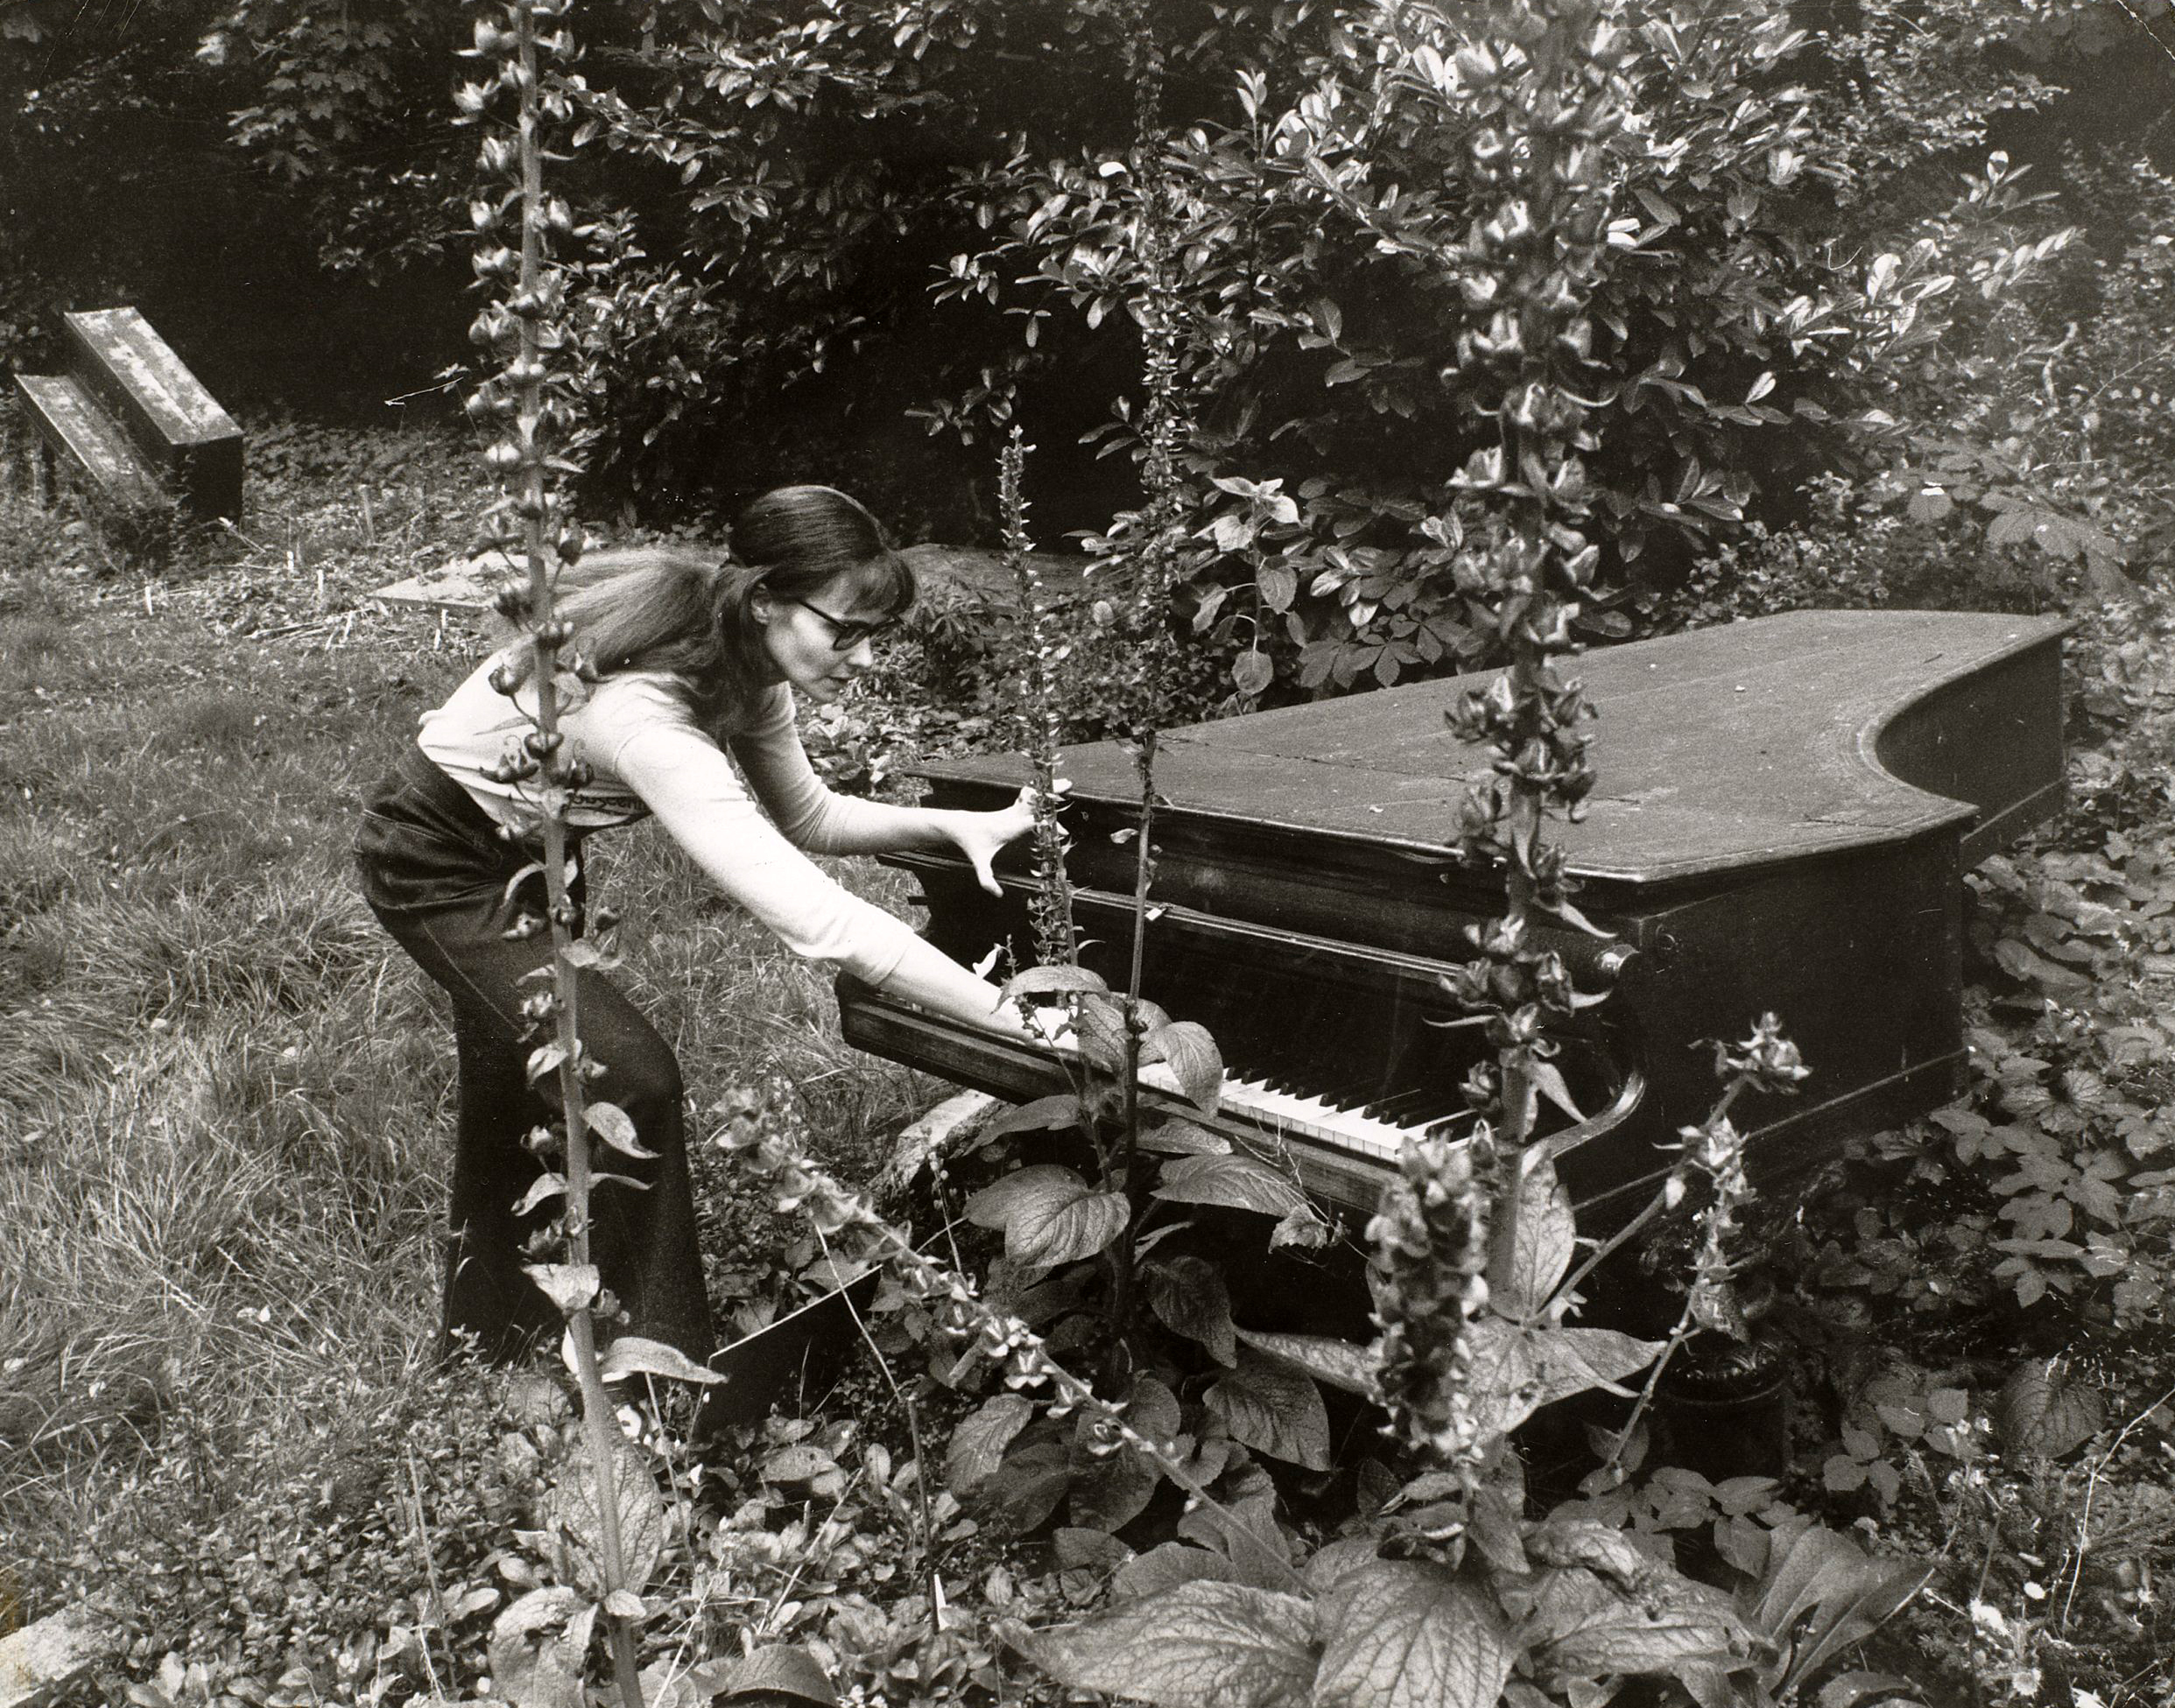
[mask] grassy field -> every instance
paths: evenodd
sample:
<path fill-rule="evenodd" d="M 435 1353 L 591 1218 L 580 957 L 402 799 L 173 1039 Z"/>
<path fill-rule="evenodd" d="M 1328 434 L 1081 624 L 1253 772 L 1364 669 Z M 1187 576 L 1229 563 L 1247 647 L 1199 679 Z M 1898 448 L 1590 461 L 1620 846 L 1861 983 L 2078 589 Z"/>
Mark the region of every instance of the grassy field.
<path fill-rule="evenodd" d="M 18 479 L 0 501 L 0 1603 L 33 1618 L 78 1595 L 121 1588 L 146 1606 L 138 1641 L 154 1656 L 186 1634 L 159 1623 L 208 1601 L 201 1576 L 234 1555 L 233 1515 L 282 1489 L 298 1531 L 348 1476 L 382 1476 L 370 1447 L 389 1422 L 454 1403 L 428 1369 L 451 1107 L 451 1041 L 432 990 L 370 918 L 351 884 L 347 847 L 359 795 L 478 650 L 471 624 L 372 603 L 370 589 L 460 554 L 479 495 L 463 447 L 419 432 L 355 435 L 271 422 L 254 432 L 246 538 L 216 538 L 152 579 L 117 565 L 66 504 L 43 510 Z M 629 984 L 680 1051 L 698 1110 L 741 1078 L 778 1072 L 797 1082 L 841 1165 L 863 1169 L 925 1088 L 838 1042 L 826 981 L 703 890 L 677 852 L 644 828 L 603 848 L 595 879 L 630 922 Z M 718 1303 L 749 1297 L 785 1229 L 700 1163 Z M 897 905 L 898 881 L 865 861 L 848 878 Z"/>

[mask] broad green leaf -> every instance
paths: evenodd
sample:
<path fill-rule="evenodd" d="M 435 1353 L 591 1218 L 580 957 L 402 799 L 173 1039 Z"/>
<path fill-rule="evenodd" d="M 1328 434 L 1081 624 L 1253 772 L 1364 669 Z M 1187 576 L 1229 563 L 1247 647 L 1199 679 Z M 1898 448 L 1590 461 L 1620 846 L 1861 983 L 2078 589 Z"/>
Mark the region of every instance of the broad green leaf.
<path fill-rule="evenodd" d="M 1766 1571 L 1749 1592 L 1750 1625 L 1791 1652 L 1783 1685 L 1802 1681 L 1842 1648 L 1864 1639 L 1903 1606 L 1925 1581 L 1932 1569 L 1918 1562 L 1871 1559 L 1848 1537 L 1813 1523 L 1784 1542 L 1778 1535 L 1770 1543 Z"/>
<path fill-rule="evenodd" d="M 601 1290 L 601 1276 L 594 1264 L 524 1264 L 524 1272 L 550 1297 L 564 1317 L 594 1304 Z"/>
<path fill-rule="evenodd" d="M 1568 1193 L 1563 1187 L 1552 1163 L 1543 1158 L 1525 1172 L 1523 1183 L 1511 1282 L 1503 1295 L 1490 1301 L 1498 1315 L 1517 1318 L 1536 1314 L 1569 1272 L 1575 1248 L 1576 1230 Z"/>
<path fill-rule="evenodd" d="M 487 1646 L 494 1690 L 515 1708 L 583 1708 L 582 1663 L 595 1613 L 573 1588 L 560 1585 L 530 1591 L 501 1612 L 494 1621 Z"/>
<path fill-rule="evenodd" d="M 1237 1328 L 1235 1338 L 1249 1347 L 1296 1367 L 1326 1385 L 1365 1398 L 1374 1398 L 1377 1361 L 1373 1347 L 1337 1338 L 1249 1331 Z"/>
<path fill-rule="evenodd" d="M 1095 1254 L 1122 1232 L 1130 1219 L 1130 1208 L 1123 1196 L 1095 1191 L 1074 1170 L 1053 1164 L 1035 1164 L 1014 1171 L 971 1197 L 964 1207 L 966 1217 L 978 1226 L 1004 1232 L 1007 1258 L 1016 1265 L 1033 1269 L 1046 1268 Z"/>
<path fill-rule="evenodd" d="M 1090 996 L 1080 1002 L 1073 1016 L 1075 1041 L 1084 1061 L 1105 1075 L 1118 1077 L 1122 1084 L 1126 1051 L 1126 1032 L 1122 1014 L 1112 1001 Z"/>
<path fill-rule="evenodd" d="M 1079 1099 L 1069 1093 L 1039 1099 L 1010 1110 L 989 1121 L 978 1133 L 974 1142 L 978 1146 L 1017 1131 L 1065 1130 L 1082 1124 Z"/>
<path fill-rule="evenodd" d="M 1754 1652 L 1755 1639 L 1721 1592 L 1656 1566 L 1640 1594 L 1625 1593 L 1581 1565 L 1551 1569 L 1538 1574 L 1524 1635 L 1545 1676 L 1670 1676 L 1700 1662 L 1726 1668 L 1742 1664 Z"/>
<path fill-rule="evenodd" d="M 1220 1050 L 1210 1032 L 1197 1022 L 1179 1021 L 1153 1029 L 1146 1037 L 1177 1081 L 1185 1097 L 1205 1114 L 1215 1114 L 1220 1099 L 1223 1068 Z"/>
<path fill-rule="evenodd" d="M 1198 1156 L 1179 1158 L 1165 1165 L 1152 1196 L 1165 1201 L 1211 1205 L 1249 1210 L 1281 1218 L 1306 1201 L 1298 1187 L 1277 1170 L 1250 1156 L 1235 1154 L 1225 1156 Z"/>
<path fill-rule="evenodd" d="M 1039 1425 L 1037 1433 L 1015 1444 L 996 1473 L 979 1486 L 974 1508 L 1006 1531 L 1021 1534 L 1037 1528 L 1053 1514 L 1072 1484 L 1073 1473 L 1067 1444 L 1053 1433 L 1043 1433 Z"/>
<path fill-rule="evenodd" d="M 1224 1583 L 1195 1580 L 1087 1621 L 1035 1634 L 1019 1645 L 1031 1661 L 1065 1686 L 1130 1697 L 1165 1708 L 1309 1708 L 1317 1664 L 1313 1607 L 1301 1597 Z"/>
<path fill-rule="evenodd" d="M 568 1541 L 574 1581 L 588 1595 L 599 1599 L 615 1587 L 639 1592 L 649 1582 L 664 1554 L 669 1518 L 651 1459 L 631 1442 L 620 1440 L 611 1477 L 618 1515 L 623 1581 L 616 1585 L 606 1582 L 602 1548 L 602 1508 L 588 1455 L 569 1456 L 555 1466 L 545 1506 L 548 1522 Z"/>
<path fill-rule="evenodd" d="M 1114 1604 L 1165 1594 L 1184 1584 L 1200 1581 L 1236 1582 L 1238 1570 L 1226 1555 L 1213 1550 L 1166 1541 L 1122 1566 L 1112 1581 L 1111 1592 Z"/>
<path fill-rule="evenodd" d="M 1108 990 L 1107 983 L 1095 973 L 1078 966 L 1061 964 L 1031 967 L 1008 980 L 1003 988 L 1005 996 L 1016 999 L 1023 996 Z"/>
<path fill-rule="evenodd" d="M 584 1106 L 584 1122 L 599 1139 L 616 1151 L 637 1160 L 656 1160 L 660 1154 L 642 1145 L 637 1136 L 632 1120 L 621 1107 L 608 1101 L 595 1101 Z"/>
<path fill-rule="evenodd" d="M 1271 1233 L 1270 1248 L 1272 1252 L 1290 1247 L 1306 1249 L 1319 1249 L 1327 1245 L 1334 1236 L 1334 1227 L 1310 1203 L 1304 1203 L 1287 1212 Z"/>
<path fill-rule="evenodd" d="M 1142 1149 L 1159 1154 L 1177 1156 L 1230 1154 L 1232 1148 L 1229 1140 L 1184 1120 L 1172 1119 L 1141 1133 L 1138 1142 Z"/>
<path fill-rule="evenodd" d="M 714 1384 L 725 1380 L 720 1374 L 693 1361 L 675 1346 L 641 1336 L 622 1335 L 613 1340 L 600 1359 L 599 1374 L 606 1382 L 638 1374 L 645 1374 L 700 1384 Z"/>
<path fill-rule="evenodd" d="M 946 1485 L 963 1501 L 969 1499 L 1002 1464 L 1006 1449 L 1032 1417 L 1033 1404 L 1024 1395 L 1007 1392 L 992 1396 L 955 1428 L 946 1457 Z"/>
<path fill-rule="evenodd" d="M 1471 1388 L 1476 1420 L 1485 1434 L 1506 1433 L 1542 1406 L 1593 1388 L 1607 1388 L 1648 1365 L 1660 1351 L 1659 1343 L 1639 1340 L 1615 1331 L 1594 1328 L 1524 1329 L 1492 1314 L 1473 1324 L 1468 1332 L 1473 1358 Z"/>
<path fill-rule="evenodd" d="M 1495 1708 L 1519 1651 L 1509 1622 L 1489 1594 L 1430 1564 L 1377 1560 L 1340 1578 L 1320 1609 L 1325 1642 L 1313 1708 Z"/>
<path fill-rule="evenodd" d="M 1202 1344 L 1220 1365 L 1233 1366 L 1237 1358 L 1229 1296 L 1221 1271 L 1199 1255 L 1186 1255 L 1145 1264 L 1138 1274 L 1144 1298 L 1155 1317 L 1173 1332 Z"/>
<path fill-rule="evenodd" d="M 1075 1426 L 1073 1445 L 1073 1481 L 1067 1499 L 1074 1525 L 1112 1533 L 1137 1516 L 1146 1508 L 1163 1476 L 1158 1464 L 1121 1442 L 1100 1455 L 1094 1450 L 1100 1435 L 1095 1418 L 1082 1411 Z M 1149 1439 L 1167 1442 L 1178 1434 L 1182 1416 L 1176 1395 L 1161 1381 L 1145 1374 L 1136 1375 L 1124 1395 L 1124 1410 L 1130 1425 Z"/>
<path fill-rule="evenodd" d="M 1236 1367 L 1221 1374 L 1207 1394 L 1205 1404 L 1211 1414 L 1221 1418 L 1233 1438 L 1271 1457 L 1319 1471 L 1329 1468 L 1330 1430 L 1325 1405 L 1313 1380 L 1299 1372 L 1256 1353 L 1242 1352 Z"/>
<path fill-rule="evenodd" d="M 513 1205 L 512 1212 L 517 1218 L 525 1216 L 553 1197 L 563 1195 L 567 1189 L 564 1176 L 555 1171 L 546 1171 L 538 1177 L 520 1199 Z"/>
<path fill-rule="evenodd" d="M 760 1697 L 767 1708 L 775 1697 L 816 1704 L 818 1708 L 835 1708 L 839 1698 L 827 1675 L 811 1651 L 799 1645 L 771 1645 L 757 1648 L 750 1654 L 711 1663 L 698 1671 L 709 1699 L 727 1704 L 736 1698 Z"/>

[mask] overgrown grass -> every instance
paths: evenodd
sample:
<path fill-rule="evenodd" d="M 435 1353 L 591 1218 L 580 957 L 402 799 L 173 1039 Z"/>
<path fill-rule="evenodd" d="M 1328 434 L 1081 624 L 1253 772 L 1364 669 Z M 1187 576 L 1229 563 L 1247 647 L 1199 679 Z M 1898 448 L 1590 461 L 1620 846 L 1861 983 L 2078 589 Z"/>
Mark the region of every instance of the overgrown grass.
<path fill-rule="evenodd" d="M 278 1491 L 397 1470 L 419 1416 L 442 1430 L 450 1404 L 428 1373 L 451 1107 L 451 1044 L 433 990 L 372 921 L 351 884 L 347 848 L 359 795 L 478 650 L 468 624 L 370 604 L 370 588 L 460 554 L 474 502 L 461 449 L 422 433 L 335 434 L 276 422 L 254 436 L 250 516 L 241 536 L 205 539 L 158 577 L 117 568 L 67 503 L 41 510 L 18 483 L 0 494 L 0 1550 L 25 1618 L 83 1594 L 153 1607 L 137 1637 L 144 1657 L 239 1635 L 249 1619 L 203 1571 L 235 1515 Z M 600 888 L 630 920 L 629 984 L 680 1051 L 697 1109 L 750 1074 L 780 1072 L 799 1085 L 844 1166 L 865 1165 L 918 1094 L 912 1075 L 867 1063 L 837 1039 L 826 981 L 715 898 L 658 834 L 616 836 L 596 864 Z M 708 1250 L 721 1269 L 741 1269 L 789 1234 L 702 1164 Z M 898 882 L 862 861 L 846 875 L 896 906 Z M 272 1501 L 304 1543 L 313 1502 Z M 408 1420 L 357 1438 L 353 1423 Z"/>

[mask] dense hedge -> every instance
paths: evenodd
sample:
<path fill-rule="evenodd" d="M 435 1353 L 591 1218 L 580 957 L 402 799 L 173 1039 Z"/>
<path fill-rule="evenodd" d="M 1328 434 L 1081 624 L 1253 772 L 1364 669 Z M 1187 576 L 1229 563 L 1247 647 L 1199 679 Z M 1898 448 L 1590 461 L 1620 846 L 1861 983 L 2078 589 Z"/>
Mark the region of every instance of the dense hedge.
<path fill-rule="evenodd" d="M 913 534 L 988 538 L 991 429 L 1016 417 L 1041 447 L 1027 474 L 1042 536 L 1090 528 L 1092 549 L 1124 552 L 1152 228 L 1170 242 L 1193 540 L 1180 571 L 1182 611 L 1222 656 L 1241 699 L 1391 679 L 1481 654 L 1459 576 L 1487 524 L 1455 486 L 1467 459 L 1498 437 L 1476 378 L 1501 356 L 1509 319 L 1465 264 L 1473 177 L 1501 139 L 1472 122 L 1464 7 L 1240 0 L 657 0 L 583 16 L 574 94 L 586 122 L 559 181 L 597 228 L 581 306 L 593 494 L 657 519 L 701 516 L 780 477 L 824 475 L 866 492 Z M 1677 0 L 1634 7 L 1636 122 L 1615 145 L 1621 191 L 1578 343 L 1588 366 L 1604 595 L 1580 615 L 1591 635 L 1623 633 L 1746 523 L 1797 524 L 1811 475 L 1864 482 L 1921 454 L 1992 383 L 1974 363 L 2038 360 L 2077 320 L 2066 361 L 2090 355 L 2094 304 L 2127 260 L 2175 84 L 2169 0 L 1854 0 L 1791 15 L 1756 0 Z M 430 0 L 187 0 L 134 10 L 113 40 L 67 0 L 14 0 L 0 137 L 0 355 L 34 351 L 60 306 L 137 299 L 218 386 L 412 392 L 461 353 L 467 182 L 449 99 L 460 14 Z M 2006 487 L 2033 518 L 2063 513 L 2030 479 Z M 2077 536 L 2011 530 L 2079 559 L 2098 544 Z M 1997 146 L 2039 172 L 1986 165 Z"/>

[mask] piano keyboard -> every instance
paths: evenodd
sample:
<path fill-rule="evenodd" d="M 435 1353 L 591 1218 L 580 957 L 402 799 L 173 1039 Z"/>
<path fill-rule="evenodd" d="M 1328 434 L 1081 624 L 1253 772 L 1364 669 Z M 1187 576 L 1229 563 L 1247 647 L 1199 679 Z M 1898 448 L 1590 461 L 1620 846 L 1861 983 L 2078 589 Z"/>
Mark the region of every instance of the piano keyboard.
<path fill-rule="evenodd" d="M 1394 1165 L 1407 1138 L 1419 1139 L 1464 1113 L 1455 1094 L 1413 1093 L 1378 1100 L 1313 1092 L 1279 1081 L 1272 1076 L 1226 1072 L 1221 1083 L 1217 1116 L 1207 1118 L 1186 1097 L 1167 1064 L 1152 1062 L 1140 1069 L 1139 1082 L 1152 1108 L 1237 1138 L 1305 1141 Z M 1073 1053 L 1063 1009 L 1037 1009 L 1033 1023 L 1052 1057 Z"/>

